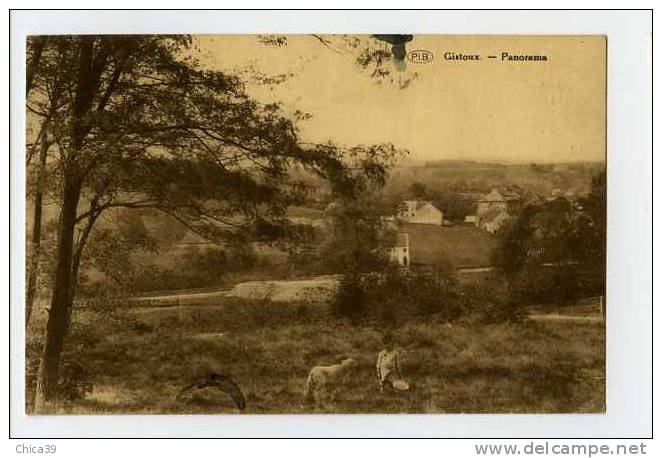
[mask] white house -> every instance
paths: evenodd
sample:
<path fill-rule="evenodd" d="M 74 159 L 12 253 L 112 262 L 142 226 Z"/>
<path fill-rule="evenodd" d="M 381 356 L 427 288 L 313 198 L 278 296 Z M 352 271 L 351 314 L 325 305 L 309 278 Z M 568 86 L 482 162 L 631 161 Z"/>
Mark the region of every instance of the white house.
<path fill-rule="evenodd" d="M 479 223 L 481 228 L 493 234 L 498 234 L 502 226 L 510 217 L 508 213 L 504 210 L 500 208 L 492 208 L 480 218 Z"/>
<path fill-rule="evenodd" d="M 400 266 L 405 267 L 409 267 L 411 261 L 411 257 L 409 242 L 409 234 L 405 233 L 397 234 L 396 240 L 394 246 L 390 248 L 388 253 L 391 260 L 397 262 Z"/>
<path fill-rule="evenodd" d="M 514 185 L 509 187 L 500 189 L 494 188 L 488 193 L 477 200 L 477 216 L 482 219 L 484 215 L 490 211 L 497 209 L 513 213 L 517 213 L 522 203 L 523 197 L 522 198 L 523 190 L 519 187 Z"/>
<path fill-rule="evenodd" d="M 479 223 L 479 219 L 477 215 L 466 215 L 464 221 L 465 224 L 470 224 L 474 226 L 478 227 Z"/>
<path fill-rule="evenodd" d="M 398 218 L 403 222 L 415 224 L 424 224 L 443 225 L 443 212 L 437 208 L 429 201 L 424 201 L 408 200 L 403 202 L 403 209 L 398 214 Z"/>

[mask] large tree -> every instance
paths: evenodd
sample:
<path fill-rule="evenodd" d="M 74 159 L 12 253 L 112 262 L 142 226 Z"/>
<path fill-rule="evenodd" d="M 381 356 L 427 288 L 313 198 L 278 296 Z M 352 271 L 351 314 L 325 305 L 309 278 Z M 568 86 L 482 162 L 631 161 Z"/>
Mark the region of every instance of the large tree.
<path fill-rule="evenodd" d="M 499 244 L 494 254 L 494 261 L 497 266 L 508 275 L 517 274 L 526 264 L 549 264 L 560 265 L 569 263 L 577 260 L 576 247 L 572 245 L 574 230 L 574 223 L 575 208 L 564 198 L 559 198 L 554 200 L 526 206 L 514 220 L 510 221 L 503 231 Z"/>
<path fill-rule="evenodd" d="M 367 272 L 382 271 L 388 262 L 388 247 L 393 245 L 394 233 L 386 226 L 385 217 L 394 214 L 394 207 L 384 203 L 376 193 L 368 193 L 360 198 L 352 199 L 340 199 L 330 204 L 326 211 L 326 216 L 329 223 L 326 229 L 326 237 L 320 245 L 318 254 L 319 266 L 324 273 L 341 273 L 356 277 Z"/>
<path fill-rule="evenodd" d="M 553 302 L 558 305 L 582 295 L 603 295 L 605 280 L 605 198 L 604 171 L 593 177 L 590 195 L 571 203 L 564 198 L 526 206 L 516 219 L 508 223 L 494 254 L 494 263 L 507 277 L 512 291 L 519 300 L 526 302 Z"/>
<path fill-rule="evenodd" d="M 59 362 L 70 320 L 84 246 L 100 215 L 109 208 L 155 208 L 166 213 L 198 233 L 215 240 L 240 237 L 247 240 L 271 241 L 287 237 L 293 232 L 284 214 L 286 207 L 300 199 L 306 188 L 288 176 L 289 169 L 298 165 L 329 180 L 335 193 L 349 196 L 360 192 L 371 181 L 383 182 L 388 161 L 396 151 L 390 146 L 355 147 L 345 151 L 332 145 L 301 145 L 295 121 L 285 116 L 278 104 L 260 104 L 246 94 L 241 80 L 234 76 L 202 69 L 193 56 L 191 37 L 181 36 L 63 36 L 46 39 L 40 51 L 40 61 L 31 80 L 37 94 L 44 94 L 56 78 L 63 85 L 55 109 L 50 111 L 46 96 L 29 97 L 28 112 L 48 120 L 53 143 L 49 164 L 54 183 L 54 195 L 60 209 L 53 286 L 39 381 L 42 399 L 53 400 L 58 394 Z M 33 43 L 43 38 L 33 37 Z"/>

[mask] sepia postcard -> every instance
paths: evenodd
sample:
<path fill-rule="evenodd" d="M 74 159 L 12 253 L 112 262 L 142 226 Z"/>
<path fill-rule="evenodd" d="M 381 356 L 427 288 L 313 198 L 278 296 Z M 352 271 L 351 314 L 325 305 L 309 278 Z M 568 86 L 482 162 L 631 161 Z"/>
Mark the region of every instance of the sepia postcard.
<path fill-rule="evenodd" d="M 604 413 L 606 409 L 606 206 L 607 37 L 602 35 L 487 35 L 389 34 L 176 35 L 30 35 L 25 43 L 26 195 L 25 333 L 25 411 L 28 415 L 147 414 L 302 414 Z"/>

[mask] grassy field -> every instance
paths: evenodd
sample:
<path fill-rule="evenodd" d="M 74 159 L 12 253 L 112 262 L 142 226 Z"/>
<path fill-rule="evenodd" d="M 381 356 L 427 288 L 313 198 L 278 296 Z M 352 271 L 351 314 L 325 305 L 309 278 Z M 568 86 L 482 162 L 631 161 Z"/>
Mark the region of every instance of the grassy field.
<path fill-rule="evenodd" d="M 66 402 L 54 409 L 56 413 L 108 414 L 119 413 L 231 413 L 235 411 L 225 394 L 207 389 L 178 401 L 175 394 L 196 375 L 210 369 L 230 373 L 243 389 L 247 400 L 246 413 L 305 413 L 314 411 L 302 406 L 302 391 L 308 371 L 314 365 L 335 363 L 345 356 L 359 361 L 355 373 L 328 411 L 338 413 L 602 412 L 605 407 L 605 343 L 604 324 L 600 322 L 527 321 L 521 324 L 484 325 L 468 321 L 451 325 L 430 320 L 408 322 L 395 330 L 396 344 L 401 353 L 403 373 L 413 388 L 407 393 L 380 395 L 374 374 L 376 355 L 381 348 L 379 331 L 369 326 L 353 326 L 334 321 L 310 306 L 228 301 L 224 305 L 164 309 L 124 310 L 111 316 L 92 312 L 80 312 L 75 315 L 75 325 L 69 339 L 66 360 L 80 363 L 94 388 L 85 398 Z"/>
<path fill-rule="evenodd" d="M 411 259 L 412 263 L 436 264 L 440 262 L 450 262 L 456 267 L 464 267 L 487 266 L 491 264 L 491 254 L 497 243 L 497 238 L 485 231 L 470 225 L 461 225 L 449 227 L 442 227 L 433 225 L 411 224 L 403 224 L 397 231 L 410 233 Z"/>

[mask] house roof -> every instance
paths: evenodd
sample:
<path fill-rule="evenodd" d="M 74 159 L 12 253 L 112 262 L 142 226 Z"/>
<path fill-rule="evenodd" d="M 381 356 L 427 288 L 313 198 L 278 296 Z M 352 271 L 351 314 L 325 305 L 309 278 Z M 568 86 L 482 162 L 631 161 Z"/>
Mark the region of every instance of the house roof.
<path fill-rule="evenodd" d="M 423 207 L 428 204 L 432 205 L 433 204 L 429 201 L 409 200 L 405 200 L 404 203 L 407 207 L 409 209 L 419 210 Z"/>
<path fill-rule="evenodd" d="M 406 200 L 403 202 L 406 208 L 405 211 L 418 211 L 427 206 L 436 211 L 440 213 L 443 212 L 438 208 L 430 201 Z"/>
<path fill-rule="evenodd" d="M 522 200 L 523 196 L 523 190 L 519 186 L 513 185 L 513 186 L 498 188 L 494 188 L 488 193 L 478 199 L 478 202 L 497 202 L 518 201 Z"/>
<path fill-rule="evenodd" d="M 523 200 L 525 204 L 540 204 L 545 202 L 546 200 L 544 197 L 536 193 L 529 192 L 524 195 Z"/>
<path fill-rule="evenodd" d="M 505 210 L 497 208 L 492 208 L 485 213 L 481 218 L 481 222 L 486 223 L 494 222 L 499 219 L 503 219 L 504 217 L 508 217 L 508 213 Z"/>

